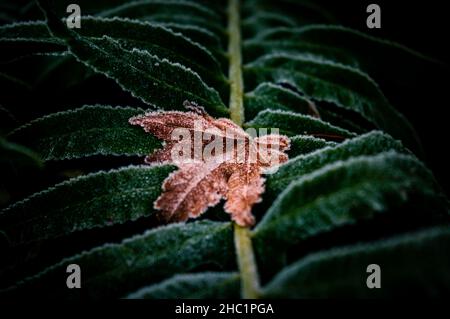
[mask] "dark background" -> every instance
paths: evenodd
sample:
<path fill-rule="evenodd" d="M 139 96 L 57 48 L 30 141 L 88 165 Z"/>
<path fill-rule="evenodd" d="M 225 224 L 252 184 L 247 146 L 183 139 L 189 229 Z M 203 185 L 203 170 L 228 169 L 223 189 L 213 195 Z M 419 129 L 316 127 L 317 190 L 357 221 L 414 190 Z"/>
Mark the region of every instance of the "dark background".
<path fill-rule="evenodd" d="M 388 0 L 377 0 L 373 1 L 361 0 L 350 0 L 340 1 L 318 0 L 330 9 L 345 26 L 360 30 L 371 35 L 388 39 L 398 42 L 425 54 L 445 62 L 449 61 L 450 46 L 445 45 L 448 41 L 449 37 L 450 11 L 446 10 L 445 1 L 441 1 L 431 0 L 414 4 L 416 2 L 410 1 Z M 382 25 L 381 29 L 368 29 L 366 26 L 366 19 L 369 14 L 366 11 L 367 6 L 372 3 L 378 4 L 381 8 L 381 17 Z"/>

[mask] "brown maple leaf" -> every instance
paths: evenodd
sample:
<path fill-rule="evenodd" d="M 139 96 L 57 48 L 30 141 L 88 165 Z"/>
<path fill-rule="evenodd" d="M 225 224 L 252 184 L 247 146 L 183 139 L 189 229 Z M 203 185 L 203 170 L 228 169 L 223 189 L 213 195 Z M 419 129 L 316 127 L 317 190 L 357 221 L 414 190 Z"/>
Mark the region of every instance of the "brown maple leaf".
<path fill-rule="evenodd" d="M 171 111 L 147 113 L 130 119 L 130 124 L 142 126 L 145 131 L 164 141 L 164 147 L 144 159 L 148 163 L 175 164 L 179 169 L 171 174 L 163 183 L 163 192 L 155 202 L 154 207 L 161 212 L 157 215 L 166 222 L 185 221 L 189 218 L 196 218 L 210 207 L 217 205 L 221 199 L 226 199 L 224 209 L 239 226 L 252 226 L 255 221 L 251 211 L 253 205 L 261 200 L 261 195 L 264 191 L 264 171 L 288 160 L 285 151 L 289 149 L 290 140 L 286 136 L 275 134 L 266 135 L 254 138 L 230 120 L 225 118 L 215 119 L 208 115 L 203 108 L 193 103 L 184 102 L 188 112 Z"/>

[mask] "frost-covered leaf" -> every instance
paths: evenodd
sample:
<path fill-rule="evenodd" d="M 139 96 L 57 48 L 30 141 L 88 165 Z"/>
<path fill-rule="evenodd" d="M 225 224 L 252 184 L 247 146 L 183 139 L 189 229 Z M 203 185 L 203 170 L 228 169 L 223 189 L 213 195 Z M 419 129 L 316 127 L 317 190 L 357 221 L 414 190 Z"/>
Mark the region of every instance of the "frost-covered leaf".
<path fill-rule="evenodd" d="M 219 37 L 213 33 L 205 29 L 195 26 L 186 25 L 175 23 L 158 23 L 162 26 L 168 28 L 177 33 L 180 33 L 187 37 L 193 41 L 202 45 L 207 48 L 217 57 L 218 53 L 222 51 L 222 45 L 221 41 Z"/>
<path fill-rule="evenodd" d="M 308 55 L 313 58 L 332 61 L 339 64 L 348 65 L 356 68 L 360 68 L 360 63 L 357 58 L 343 52 L 338 48 L 319 46 L 321 45 L 296 41 L 287 41 L 283 38 L 275 40 L 270 40 L 250 39 L 244 43 L 244 50 L 245 54 L 244 56 L 245 62 L 251 62 L 262 56 L 272 54 L 289 54 L 293 55 L 297 54 Z"/>
<path fill-rule="evenodd" d="M 178 165 L 179 170 L 170 175 L 163 185 L 163 193 L 155 203 L 155 208 L 162 210 L 160 215 L 163 220 L 172 222 L 185 221 L 189 218 L 195 218 L 204 213 L 208 207 L 216 206 L 222 198 L 226 198 L 225 211 L 230 214 L 233 220 L 241 226 L 249 226 L 254 224 L 254 218 L 251 212 L 253 205 L 260 201 L 264 188 L 264 180 L 261 176 L 264 170 L 270 168 L 286 161 L 288 156 L 284 153 L 289 147 L 289 139 L 285 136 L 271 134 L 265 136 L 253 138 L 240 127 L 228 119 L 223 118 L 215 119 L 210 116 L 200 107 L 188 102 L 184 104 L 192 112 L 155 112 L 131 118 L 129 123 L 143 127 L 145 131 L 150 133 L 166 142 L 163 149 L 146 157 L 146 162 L 151 163 L 166 163 Z M 179 129 L 183 129 L 185 133 L 180 133 Z"/>
<path fill-rule="evenodd" d="M 329 140 L 341 141 L 347 138 L 355 136 L 355 134 L 345 129 L 332 125 L 314 117 L 297 113 L 277 110 L 267 110 L 261 112 L 253 119 L 244 125 L 257 129 L 262 128 L 277 128 L 281 134 L 284 134 L 289 136 L 300 135 L 308 135 Z"/>
<path fill-rule="evenodd" d="M 406 84 L 410 85 L 423 83 L 430 71 L 445 67 L 440 63 L 417 52 L 399 44 L 367 35 L 361 32 L 340 26 L 332 25 L 310 25 L 299 28 L 284 28 L 284 27 L 272 29 L 260 34 L 257 38 L 253 39 L 251 43 L 261 43 L 275 51 L 279 44 L 283 47 L 292 45 L 295 46 L 300 44 L 316 47 L 319 53 L 319 48 L 325 52 L 332 50 L 353 58 L 357 60 L 360 67 L 376 80 L 396 84 L 399 89 Z M 338 61 L 337 54 L 335 59 L 331 59 Z"/>
<path fill-rule="evenodd" d="M 77 3 L 82 7 L 84 12 L 90 14 L 97 14 L 109 9 L 122 6 L 123 5 L 130 2 L 134 2 L 136 1 L 122 0 L 98 0 L 94 1 L 86 0 L 78 0 Z M 208 0 L 183 0 L 182 3 L 183 4 L 193 3 L 201 6 L 218 13 L 223 10 L 223 0 L 218 0 L 213 2 Z M 66 13 L 66 7 L 74 1 L 70 0 L 59 0 L 54 2 L 56 13 L 62 14 Z M 152 0 L 154 1 L 145 1 L 148 3 L 154 3 L 156 7 L 159 4 L 163 3 L 178 2 L 182 1 L 170 1 L 164 0 L 158 1 Z"/>
<path fill-rule="evenodd" d="M 154 15 L 172 15 L 183 14 L 187 16 L 192 16 L 201 17 L 216 22 L 220 19 L 220 16 L 213 10 L 205 6 L 194 1 L 177 0 L 175 1 L 168 0 L 164 1 L 158 0 L 139 0 L 137 1 L 125 2 L 108 10 L 105 10 L 100 13 L 101 16 L 124 16 L 132 18 Z"/>
<path fill-rule="evenodd" d="M 423 297 L 434 298 L 449 294 L 450 278 L 448 270 L 450 266 L 450 260 L 448 252 L 450 248 L 450 232 L 448 227 L 437 227 L 405 235 L 369 243 L 339 248 L 312 254 L 292 264 L 279 273 L 263 290 L 263 297 L 268 298 L 387 298 Z M 374 264 L 380 266 L 381 274 L 381 289 L 368 289 L 366 282 L 370 274 L 367 270 L 368 266 Z"/>
<path fill-rule="evenodd" d="M 260 112 L 266 110 L 280 110 L 291 111 L 310 115 L 316 117 L 320 116 L 315 106 L 312 102 L 296 93 L 281 86 L 270 82 L 266 83 L 262 83 L 254 90 L 245 94 L 244 100 L 246 119 L 252 119 Z"/>
<path fill-rule="evenodd" d="M 344 161 L 352 157 L 365 155 L 368 156 L 392 150 L 403 153 L 407 152 L 400 142 L 395 140 L 387 135 L 378 131 L 374 131 L 348 140 L 338 145 L 325 145 L 329 147 L 322 148 L 312 153 L 293 158 L 282 166 L 276 173 L 269 176 L 267 183 L 267 193 L 273 197 L 277 195 L 281 192 L 292 182 L 329 164 L 340 161 Z"/>
<path fill-rule="evenodd" d="M 7 296 L 35 296 L 57 299 L 90 299 L 119 298 L 140 288 L 144 285 L 158 282 L 179 273 L 192 271 L 201 266 L 214 265 L 219 269 L 228 270 L 234 265 L 234 257 L 231 224 L 206 221 L 201 221 L 187 224 L 175 224 L 147 231 L 143 234 L 129 238 L 118 244 L 107 244 L 64 260 L 57 264 L 32 277 L 26 279 L 10 290 L 3 293 Z M 66 267 L 71 264 L 78 264 L 82 270 L 82 289 L 68 289 L 65 282 L 62 278 L 67 278 Z"/>
<path fill-rule="evenodd" d="M 161 145 L 155 138 L 144 134 L 140 129 L 128 125 L 128 119 L 134 115 L 141 114 L 144 110 L 133 108 L 102 106 L 85 106 L 81 108 L 53 114 L 34 120 L 18 128 L 9 134 L 9 138 L 29 147 L 39 153 L 44 160 L 57 160 L 70 159 L 98 155 L 142 156 L 148 154 Z"/>
<path fill-rule="evenodd" d="M 101 12 L 99 15 L 103 17 L 122 17 L 145 20 L 154 22 L 175 23 L 179 23 L 191 26 L 197 26 L 208 30 L 223 37 L 225 31 L 224 27 L 221 23 L 221 16 L 216 12 L 200 4 L 193 1 L 188 1 L 178 0 L 174 1 L 148 0 L 142 0 L 140 1 L 133 1 Z"/>
<path fill-rule="evenodd" d="M 328 8 L 317 1 L 309 0 L 280 0 L 276 1 L 266 0 L 248 0 L 243 3 L 243 9 L 250 17 L 254 16 L 258 17 L 250 25 L 256 34 L 277 26 L 282 26 L 287 24 L 291 25 L 292 23 L 296 26 L 306 25 L 313 23 L 337 23 L 333 13 Z"/>
<path fill-rule="evenodd" d="M 282 14 L 275 12 L 260 11 L 256 11 L 251 15 L 246 18 L 242 21 L 242 31 L 245 38 L 250 38 L 254 36 L 262 30 L 271 29 L 275 27 L 296 27 L 296 22 L 292 18 Z"/>
<path fill-rule="evenodd" d="M 340 107 L 357 112 L 380 129 L 403 141 L 409 148 L 418 149 L 418 144 L 416 134 L 407 120 L 390 105 L 373 80 L 360 70 L 347 66 L 301 54 L 290 55 L 286 54 L 274 54 L 265 56 L 245 66 L 246 82 L 251 89 L 262 82 L 270 81 L 278 83 L 286 83 L 294 87 L 311 99 L 332 103 Z"/>
<path fill-rule="evenodd" d="M 189 99 L 202 104 L 213 114 L 227 114 L 227 110 L 216 90 L 207 86 L 195 72 L 179 64 L 160 58 L 140 49 L 127 50 L 116 40 L 107 36 L 94 40 L 89 39 L 70 30 L 51 12 L 46 1 L 39 1 L 46 9 L 49 28 L 54 35 L 64 40 L 72 54 L 79 60 L 97 72 L 104 74 L 119 83 L 123 89 L 128 91 L 148 104 L 171 109 L 181 106 L 184 100 Z"/>
<path fill-rule="evenodd" d="M 189 274 L 177 275 L 167 280 L 157 284 L 143 288 L 127 296 L 128 299 L 188 299 L 221 298 L 238 298 L 240 295 L 240 290 L 239 275 L 236 273 L 196 273 L 194 274 Z"/>
<path fill-rule="evenodd" d="M 106 35 L 118 41 L 125 48 L 131 50 L 135 48 L 145 51 L 160 58 L 165 58 L 172 62 L 181 64 L 195 71 L 208 83 L 224 89 L 226 85 L 226 79 L 222 73 L 219 62 L 215 59 L 209 51 L 202 46 L 193 42 L 181 34 L 177 34 L 170 29 L 161 26 L 134 20 L 115 18 L 110 19 L 86 16 L 81 19 L 82 26 L 77 33 L 94 41 Z M 16 50 L 8 50 L 12 56 L 20 56 L 20 49 L 25 54 L 49 52 L 63 52 L 67 49 L 63 40 L 51 36 L 44 22 L 25 22 L 0 27 L 0 45 L 14 48 L 18 46 Z"/>
<path fill-rule="evenodd" d="M 7 238 L 12 246 L 24 243 L 49 238 L 55 238 L 72 232 L 115 224 L 137 219 L 154 214 L 153 202 L 159 195 L 161 191 L 161 184 L 174 168 L 169 166 L 158 166 L 150 167 L 132 166 L 106 172 L 99 172 L 71 179 L 41 192 L 35 194 L 0 211 L 0 230 Z"/>
<path fill-rule="evenodd" d="M 324 139 L 319 138 L 315 138 L 311 136 L 302 135 L 298 135 L 290 138 L 291 142 L 291 146 L 288 152 L 291 158 L 298 156 L 298 155 L 310 153 L 319 149 L 325 148 L 326 146 L 332 147 L 336 145 L 336 142 L 327 141 Z"/>
<path fill-rule="evenodd" d="M 393 214 L 398 213 L 406 203 L 414 201 L 418 214 L 422 218 L 448 214 L 448 205 L 440 193 L 440 189 L 430 172 L 416 159 L 409 155 L 402 155 L 395 152 L 388 152 L 373 156 L 353 157 L 345 161 L 338 161 L 304 175 L 290 184 L 285 188 L 274 202 L 254 231 L 254 236 L 259 250 L 265 252 L 261 255 L 267 255 L 267 247 L 264 243 L 270 240 L 272 250 L 283 244 L 290 245 L 318 234 L 346 225 L 351 225 L 372 219 L 383 213 L 389 212 Z M 408 219 L 418 218 L 411 213 Z"/>
<path fill-rule="evenodd" d="M 64 44 L 60 39 L 52 37 L 46 25 L 45 21 L 28 21 L 26 22 L 19 22 L 0 26 L 0 45 L 9 45 L 10 49 L 14 49 L 15 40 L 18 44 L 27 43 L 31 46 L 27 49 L 35 49 L 27 52 L 42 52 L 36 49 L 41 47 L 39 46 L 33 48 L 31 42 L 40 42 L 54 45 L 42 46 L 48 48 L 52 51 L 64 50 Z M 176 33 L 179 33 L 197 43 L 211 50 L 220 50 L 221 46 L 220 39 L 214 34 L 204 29 L 194 26 L 185 25 L 174 23 L 146 23 L 141 21 L 122 18 L 107 18 L 87 16 L 81 17 L 82 23 L 93 24 L 100 24 L 104 21 L 127 21 L 131 23 L 147 24 L 156 27 L 158 26 L 167 28 Z M 79 32 L 89 31 L 92 34 L 98 34 L 96 30 L 88 30 L 80 29 Z"/>

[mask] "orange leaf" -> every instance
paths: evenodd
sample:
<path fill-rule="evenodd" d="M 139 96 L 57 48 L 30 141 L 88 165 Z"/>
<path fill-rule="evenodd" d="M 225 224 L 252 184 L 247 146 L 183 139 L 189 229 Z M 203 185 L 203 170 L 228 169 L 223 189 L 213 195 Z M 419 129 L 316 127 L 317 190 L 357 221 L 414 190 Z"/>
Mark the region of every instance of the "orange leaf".
<path fill-rule="evenodd" d="M 217 205 L 221 199 L 226 199 L 224 209 L 239 226 L 251 226 L 256 222 L 251 212 L 253 205 L 261 200 L 261 195 L 264 191 L 264 179 L 262 175 L 266 169 L 274 167 L 289 160 L 285 151 L 289 149 L 290 139 L 285 136 L 273 134 L 253 138 L 241 128 L 228 119 L 223 118 L 215 119 L 209 116 L 202 107 L 190 102 L 184 102 L 188 112 L 169 111 L 163 112 L 153 112 L 131 118 L 129 123 L 143 127 L 145 131 L 163 140 L 165 144 L 163 148 L 146 157 L 146 163 L 164 163 L 177 165 L 179 169 L 170 175 L 163 184 L 163 192 L 153 205 L 160 211 L 159 217 L 167 222 L 176 222 L 198 217 L 210 207 Z"/>

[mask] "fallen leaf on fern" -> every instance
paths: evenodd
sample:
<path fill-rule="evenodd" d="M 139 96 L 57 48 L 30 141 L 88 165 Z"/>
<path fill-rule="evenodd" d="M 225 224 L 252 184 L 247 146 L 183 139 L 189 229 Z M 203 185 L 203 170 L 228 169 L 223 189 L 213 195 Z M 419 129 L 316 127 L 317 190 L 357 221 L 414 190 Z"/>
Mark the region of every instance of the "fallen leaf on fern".
<path fill-rule="evenodd" d="M 148 132 L 165 142 L 164 148 L 146 157 L 146 163 L 175 164 L 179 169 L 171 174 L 163 183 L 163 192 L 153 205 L 160 211 L 159 217 L 166 222 L 176 222 L 198 217 L 210 207 L 217 205 L 221 199 L 226 199 L 224 209 L 239 226 L 252 226 L 255 221 L 251 212 L 253 205 L 261 200 L 261 195 L 264 191 L 264 180 L 262 173 L 287 161 L 289 156 L 285 153 L 289 148 L 290 141 L 288 137 L 276 134 L 272 134 L 254 137 L 227 118 L 214 119 L 205 112 L 203 108 L 193 103 L 185 102 L 188 112 L 170 111 L 149 113 L 131 118 L 129 123 L 143 127 Z"/>

